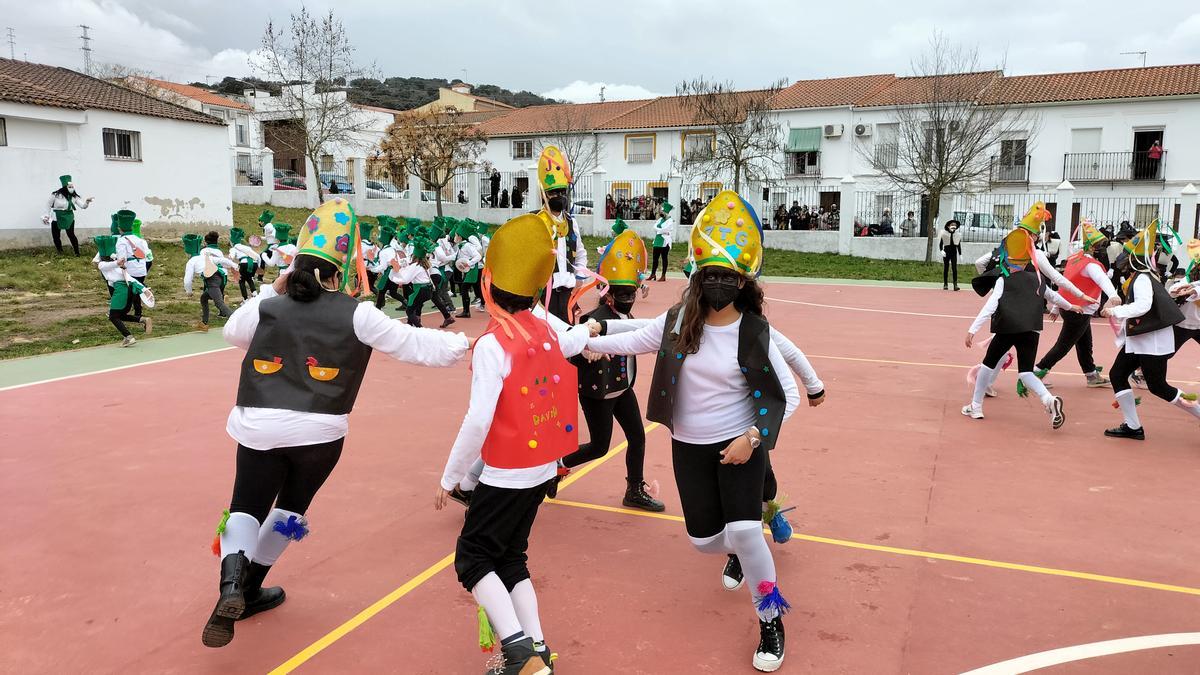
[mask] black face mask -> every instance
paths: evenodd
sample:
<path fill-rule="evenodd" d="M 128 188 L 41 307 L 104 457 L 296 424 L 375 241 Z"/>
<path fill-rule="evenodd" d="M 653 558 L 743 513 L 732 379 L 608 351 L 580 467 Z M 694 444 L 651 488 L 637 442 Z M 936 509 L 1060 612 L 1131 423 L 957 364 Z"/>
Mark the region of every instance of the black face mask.
<path fill-rule="evenodd" d="M 549 198 L 548 203 L 549 208 L 552 212 L 559 213 L 563 211 L 565 207 L 565 199 L 560 196 L 554 196 Z"/>
<path fill-rule="evenodd" d="M 738 295 L 740 290 L 736 285 L 727 285 L 715 280 L 704 280 L 701 285 L 702 296 L 708 306 L 713 309 L 719 311 L 734 301 Z"/>
<path fill-rule="evenodd" d="M 624 299 L 618 299 L 614 297 L 612 301 L 612 308 L 619 313 L 627 315 L 630 314 L 635 303 L 634 298 Z"/>

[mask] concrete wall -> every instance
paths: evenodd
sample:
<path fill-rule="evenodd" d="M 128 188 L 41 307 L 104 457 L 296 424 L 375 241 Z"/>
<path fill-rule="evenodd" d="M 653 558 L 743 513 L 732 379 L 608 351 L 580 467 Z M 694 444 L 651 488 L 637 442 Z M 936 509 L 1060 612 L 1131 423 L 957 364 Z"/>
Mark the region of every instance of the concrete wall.
<path fill-rule="evenodd" d="M 147 236 L 173 236 L 180 231 L 232 224 L 232 188 L 228 135 L 226 127 L 97 110 L 73 111 L 0 103 L 0 116 L 6 119 L 8 146 L 0 150 L 0 200 L 15 207 L 0 225 L 0 248 L 51 245 L 49 228 L 41 223 L 50 193 L 59 187 L 57 176 L 71 173 L 80 195 L 95 197 L 91 207 L 77 215 L 76 233 L 84 238 L 108 232 L 111 212 L 126 208 L 137 212 Z M 104 158 L 102 130 L 107 127 L 140 132 L 141 161 L 108 160 Z"/>

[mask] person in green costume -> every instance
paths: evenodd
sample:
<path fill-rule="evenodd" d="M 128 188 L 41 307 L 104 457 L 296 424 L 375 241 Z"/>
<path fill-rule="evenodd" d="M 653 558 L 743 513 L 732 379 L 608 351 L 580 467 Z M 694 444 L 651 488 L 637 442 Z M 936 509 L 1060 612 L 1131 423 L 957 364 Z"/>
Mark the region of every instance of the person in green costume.
<path fill-rule="evenodd" d="M 654 227 L 656 235 L 652 241 L 653 255 L 652 270 L 649 278 L 653 280 L 657 277 L 657 281 L 664 281 L 668 264 L 668 257 L 672 243 L 675 226 L 675 222 L 670 215 L 673 207 L 669 202 L 664 202 L 661 206 L 661 215 Z M 658 276 L 659 262 L 661 258 L 662 264 L 662 274 Z"/>
<path fill-rule="evenodd" d="M 83 198 L 76 191 L 70 175 L 63 175 L 59 177 L 61 187 L 51 193 L 47 205 L 47 214 L 43 216 L 43 223 L 51 227 L 51 234 L 54 245 L 59 253 L 63 253 L 63 248 L 60 236 L 60 231 L 65 231 L 77 258 L 80 254 L 78 241 L 74 231 L 76 209 L 86 209 L 94 201 L 91 197 Z"/>
<path fill-rule="evenodd" d="M 462 296 L 462 311 L 455 316 L 459 318 L 469 318 L 471 306 L 470 294 L 473 288 L 477 300 L 482 301 L 483 297 L 480 281 L 483 259 L 483 250 L 475 229 L 469 222 L 461 221 L 457 224 L 454 234 L 454 241 L 458 248 L 458 252 L 455 263 L 456 279 Z"/>
<path fill-rule="evenodd" d="M 236 227 L 230 229 L 230 246 L 228 258 L 237 262 L 239 275 L 238 282 L 240 292 L 244 301 L 257 294 L 254 278 L 259 258 L 259 253 L 249 246 L 245 241 L 245 233 L 243 229 Z"/>
<path fill-rule="evenodd" d="M 143 291 L 144 287 L 129 276 L 125 268 L 126 260 L 117 256 L 117 238 L 110 235 L 94 237 L 98 252 L 94 261 L 111 289 L 108 316 L 110 321 L 122 336 L 122 347 L 128 347 L 137 343 L 124 322 L 141 323 L 147 335 L 152 331 L 152 321 L 148 318 L 140 318 L 128 314 L 133 306 L 133 298 Z"/>

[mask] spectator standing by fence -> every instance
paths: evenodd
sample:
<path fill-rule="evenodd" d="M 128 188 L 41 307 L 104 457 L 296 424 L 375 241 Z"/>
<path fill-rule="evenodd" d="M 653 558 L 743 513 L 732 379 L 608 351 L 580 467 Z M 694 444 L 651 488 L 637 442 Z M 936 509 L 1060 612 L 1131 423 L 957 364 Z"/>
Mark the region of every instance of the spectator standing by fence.
<path fill-rule="evenodd" d="M 514 186 L 512 189 L 512 197 L 511 195 L 512 208 L 519 209 L 523 207 L 523 194 L 519 186 Z"/>
<path fill-rule="evenodd" d="M 894 236 L 895 234 L 893 223 L 893 220 L 890 209 L 884 208 L 880 223 L 880 229 L 879 234 L 885 236 Z"/>
<path fill-rule="evenodd" d="M 497 207 L 501 181 L 501 176 L 498 170 L 494 169 L 490 177 L 490 200 L 489 204 L 493 208 Z"/>
<path fill-rule="evenodd" d="M 773 218 L 775 229 L 782 230 L 787 229 L 788 225 L 788 212 L 786 206 L 782 203 L 778 205 Z"/>
<path fill-rule="evenodd" d="M 801 229 L 800 225 L 801 225 L 802 210 L 797 201 L 793 201 L 792 205 L 788 212 L 788 217 L 790 229 L 795 230 Z"/>
<path fill-rule="evenodd" d="M 914 218 L 914 211 L 908 211 L 905 219 L 900 226 L 901 236 L 906 237 L 914 236 L 917 230 L 917 223 Z"/>
<path fill-rule="evenodd" d="M 961 241 L 962 235 L 960 231 L 961 224 L 956 220 L 950 220 L 945 224 L 944 229 L 940 236 L 939 247 L 944 261 L 943 278 L 943 290 L 948 290 L 950 276 L 952 271 L 954 287 L 955 292 L 959 290 L 958 279 L 958 259 L 961 254 Z"/>
<path fill-rule="evenodd" d="M 502 190 L 500 197 L 499 208 L 509 208 L 509 194 L 507 190 Z"/>

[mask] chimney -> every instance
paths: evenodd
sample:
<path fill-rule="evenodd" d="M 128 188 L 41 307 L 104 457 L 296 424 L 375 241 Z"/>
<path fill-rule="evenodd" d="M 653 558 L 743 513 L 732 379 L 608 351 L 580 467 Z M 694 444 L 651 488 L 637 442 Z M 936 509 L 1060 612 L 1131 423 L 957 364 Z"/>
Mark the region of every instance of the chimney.
<path fill-rule="evenodd" d="M 451 87 L 452 91 L 462 94 L 470 94 L 472 89 L 471 85 L 463 82 L 456 82 Z"/>

